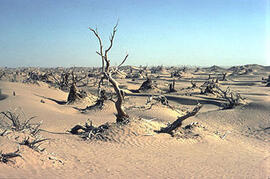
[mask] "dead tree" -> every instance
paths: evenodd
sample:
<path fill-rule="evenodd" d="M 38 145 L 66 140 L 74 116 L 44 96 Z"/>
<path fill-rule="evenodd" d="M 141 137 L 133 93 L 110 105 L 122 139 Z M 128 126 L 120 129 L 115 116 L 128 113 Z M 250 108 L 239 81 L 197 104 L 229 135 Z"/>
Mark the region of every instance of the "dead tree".
<path fill-rule="evenodd" d="M 215 89 L 217 85 L 213 80 L 210 80 L 206 81 L 202 86 L 201 84 L 200 91 L 201 89 L 201 94 L 209 94 L 209 93 L 213 94 L 215 93 Z"/>
<path fill-rule="evenodd" d="M 101 38 L 100 37 L 98 33 L 97 29 L 95 29 L 89 28 L 90 32 L 91 30 L 97 38 L 98 40 L 100 49 L 96 53 L 101 57 L 102 63 L 102 73 L 103 75 L 101 79 L 100 83 L 105 79 L 106 79 L 110 82 L 113 87 L 115 92 L 116 92 L 117 98 L 117 102 L 116 100 L 115 105 L 117 112 L 116 117 L 117 117 L 116 121 L 119 122 L 123 122 L 128 121 L 129 117 L 127 113 L 125 112 L 123 108 L 123 104 L 124 96 L 122 91 L 119 86 L 117 81 L 112 77 L 111 72 L 112 72 L 110 68 L 110 61 L 108 57 L 108 53 L 111 49 L 113 45 L 114 39 L 117 30 L 118 22 L 114 27 L 110 39 L 110 44 L 108 48 L 104 51 Z M 118 68 L 127 60 L 128 56 L 128 53 L 123 60 L 118 67 Z M 100 85 L 99 86 L 99 91 L 100 89 Z"/>
<path fill-rule="evenodd" d="M 226 77 L 227 75 L 227 73 L 222 73 L 222 80 L 220 81 L 227 81 Z"/>
<path fill-rule="evenodd" d="M 169 84 L 169 92 L 177 92 L 175 89 L 175 79 L 173 79 L 173 82 Z"/>
<path fill-rule="evenodd" d="M 220 88 L 220 87 L 216 85 L 215 88 L 217 89 L 216 92 L 229 103 L 225 104 L 224 103 L 223 109 L 231 109 L 235 108 L 235 107 L 240 105 L 244 103 L 245 98 L 242 97 L 239 93 L 231 91 L 232 90 L 228 87 L 225 91 Z"/>
<path fill-rule="evenodd" d="M 70 88 L 67 100 L 68 105 L 69 104 L 81 99 L 82 97 L 82 96 L 79 92 L 79 91 L 74 83 L 73 83 Z"/>
<path fill-rule="evenodd" d="M 153 89 L 157 88 L 157 84 L 154 82 L 153 81 L 153 80 L 147 77 L 146 81 L 143 82 L 139 89 L 139 91 L 144 91 Z"/>
<path fill-rule="evenodd" d="M 1 72 L 0 76 L 0 80 L 3 79 L 1 78 L 5 76 L 5 72 L 3 72 L 5 71 Z"/>
<path fill-rule="evenodd" d="M 262 83 L 266 83 L 266 87 L 270 87 L 270 76 L 269 74 L 268 78 L 264 78 L 263 76 L 262 81 Z"/>
<path fill-rule="evenodd" d="M 80 77 L 75 74 L 74 73 L 74 68 L 70 74 L 71 76 L 71 83 L 74 84 L 79 87 L 78 83 L 82 83 L 84 84 L 80 85 L 82 86 L 86 86 L 88 83 L 83 83 L 84 82 L 82 81 L 88 77 L 88 76 L 86 73 L 84 76 L 80 76 Z"/>
<path fill-rule="evenodd" d="M 202 107 L 201 103 L 200 105 L 199 103 L 192 111 L 187 113 L 186 115 L 179 117 L 178 118 L 178 119 L 171 124 L 170 124 L 166 127 L 165 128 L 161 128 L 161 130 L 159 131 L 155 131 L 158 133 L 167 133 L 172 135 L 173 131 L 182 126 L 182 122 L 186 119 L 197 114 Z"/>
<path fill-rule="evenodd" d="M 182 71 L 185 72 L 187 71 L 187 67 L 183 67 Z"/>
<path fill-rule="evenodd" d="M 200 87 L 201 93 L 202 94 L 212 94 L 217 95 L 221 97 L 227 101 L 228 103 L 223 105 L 224 109 L 231 109 L 244 103 L 245 98 L 242 97 L 239 93 L 232 91 L 229 87 L 225 90 L 222 90 L 217 83 L 212 80 L 213 81 L 207 81 Z"/>
<path fill-rule="evenodd" d="M 197 88 L 197 86 L 196 81 L 195 83 L 192 79 L 191 82 L 192 87 L 190 88 Z"/>
<path fill-rule="evenodd" d="M 182 71 L 178 70 L 171 73 L 171 78 L 178 77 L 178 78 L 182 78 L 181 72 Z"/>

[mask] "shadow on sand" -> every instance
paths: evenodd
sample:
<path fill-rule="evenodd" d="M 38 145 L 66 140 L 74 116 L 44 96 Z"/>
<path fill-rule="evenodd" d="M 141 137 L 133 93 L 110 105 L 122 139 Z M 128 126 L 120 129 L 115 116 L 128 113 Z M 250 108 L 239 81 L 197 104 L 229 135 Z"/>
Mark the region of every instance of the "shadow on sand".
<path fill-rule="evenodd" d="M 225 100 L 220 99 L 216 99 L 207 97 L 198 96 L 188 97 L 178 96 L 164 95 L 167 99 L 178 103 L 184 105 L 197 105 L 198 103 L 203 104 L 208 104 L 215 105 L 219 107 L 222 107 L 224 105 L 225 101 Z M 132 94 L 127 94 L 127 96 L 143 96 L 147 97 L 148 96 L 152 96 L 152 94 L 138 93 L 134 93 Z M 155 94 L 154 96 L 156 96 Z"/>
<path fill-rule="evenodd" d="M 64 105 L 68 103 L 67 102 L 62 100 L 61 101 L 59 100 L 55 100 L 57 99 L 50 98 L 43 96 L 35 94 L 35 95 L 44 99 L 46 99 L 54 102 L 60 105 Z"/>
<path fill-rule="evenodd" d="M 0 90 L 0 101 L 5 99 L 9 96 L 8 95 L 2 94 L 1 88 Z"/>

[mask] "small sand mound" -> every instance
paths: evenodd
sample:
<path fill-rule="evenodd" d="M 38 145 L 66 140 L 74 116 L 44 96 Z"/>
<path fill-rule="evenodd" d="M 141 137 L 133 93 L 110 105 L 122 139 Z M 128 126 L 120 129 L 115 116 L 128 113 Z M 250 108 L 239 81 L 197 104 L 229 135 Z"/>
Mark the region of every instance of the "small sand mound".
<path fill-rule="evenodd" d="M 87 93 L 84 91 L 78 90 L 76 86 L 74 85 L 73 84 L 70 88 L 70 90 L 67 100 L 67 104 L 74 104 L 87 105 L 91 105 L 95 103 L 97 99 L 97 97 L 91 94 Z"/>
<path fill-rule="evenodd" d="M 140 92 L 161 92 L 160 88 L 159 90 L 156 83 L 157 82 L 155 82 L 149 78 L 147 78 L 146 81 L 144 81 L 138 90 Z"/>
<path fill-rule="evenodd" d="M 155 130 L 156 131 L 160 130 L 162 127 L 166 127 L 167 125 L 161 122 L 157 121 L 150 120 L 144 119 L 140 118 L 142 119 L 132 119 L 129 123 L 125 124 L 117 123 L 106 123 L 97 127 L 92 126 L 92 122 L 90 122 L 90 126 L 87 122 L 85 125 L 85 127 L 78 125 L 72 128 L 71 133 L 76 134 L 82 134 L 83 138 L 94 140 L 98 140 L 111 141 L 123 143 L 131 137 L 141 136 L 154 135 L 156 134 Z M 85 133 L 83 132 L 81 133 L 78 131 L 82 129 L 86 131 Z"/>
<path fill-rule="evenodd" d="M 169 134 L 162 133 L 158 134 L 157 131 L 159 131 L 163 128 L 167 127 L 168 124 L 160 121 L 156 121 L 140 118 L 142 119 L 136 119 L 131 120 L 128 124 L 123 125 L 118 123 L 107 123 L 98 127 L 94 127 L 90 132 L 82 133 L 76 133 L 84 127 L 78 125 L 74 127 L 71 131 L 71 133 L 76 134 L 82 134 L 82 137 L 86 139 L 90 139 L 91 142 L 96 142 L 100 141 L 113 142 L 131 145 L 141 146 L 142 145 L 152 145 L 151 141 L 160 137 L 164 137 L 165 134 L 169 140 L 171 137 Z M 204 136 L 209 135 L 209 131 L 208 131 L 202 126 L 197 123 L 193 123 L 181 128 L 177 129 L 172 136 L 179 141 L 187 143 L 195 143 L 201 140 Z M 151 140 L 145 140 L 147 136 L 151 138 Z M 150 136 L 156 136 L 153 138 Z M 89 129 L 92 127 L 91 124 Z"/>

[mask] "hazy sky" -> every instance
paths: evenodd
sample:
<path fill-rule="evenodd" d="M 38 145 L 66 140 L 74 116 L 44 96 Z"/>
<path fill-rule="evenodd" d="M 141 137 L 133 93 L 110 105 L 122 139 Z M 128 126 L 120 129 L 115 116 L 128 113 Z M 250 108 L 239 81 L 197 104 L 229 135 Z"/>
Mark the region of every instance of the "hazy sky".
<path fill-rule="evenodd" d="M 270 49 L 270 6 L 270 0 L 159 0 L 75 0 L 71 1 L 63 0 L 0 0 L 0 66 L 97 66 L 101 64 L 99 56 L 95 52 L 99 48 L 97 38 L 87 29 L 89 27 L 97 28 L 104 41 L 104 45 L 108 45 L 109 37 L 112 29 L 119 18 L 119 25 L 114 44 L 110 54 L 110 58 L 113 65 L 117 64 L 122 60 L 126 53 L 130 53 L 126 65 L 156 65 L 160 64 L 167 65 L 233 65 L 253 63 L 270 65 L 269 53 Z"/>

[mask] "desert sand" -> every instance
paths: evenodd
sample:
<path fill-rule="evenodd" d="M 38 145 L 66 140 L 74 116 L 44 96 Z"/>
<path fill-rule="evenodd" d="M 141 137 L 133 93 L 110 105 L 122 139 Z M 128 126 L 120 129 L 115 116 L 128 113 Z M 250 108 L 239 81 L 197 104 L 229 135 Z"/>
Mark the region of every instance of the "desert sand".
<path fill-rule="evenodd" d="M 0 162 L 0 178 L 270 178 L 270 87 L 261 79 L 270 76 L 270 67 L 258 65 L 246 65 L 227 68 L 215 66 L 204 68 L 162 67 L 138 67 L 126 66 L 121 68 L 121 73 L 114 74 L 114 78 L 119 82 L 121 88 L 125 93 L 124 107 L 130 118 L 130 123 L 123 125 L 115 125 L 115 111 L 114 101 L 106 100 L 102 108 L 97 108 L 81 111 L 87 107 L 94 104 L 97 99 L 97 81 L 98 76 L 92 75 L 98 72 L 93 68 L 76 68 L 77 76 L 88 74 L 83 83 L 78 84 L 78 88 L 84 90 L 89 94 L 87 98 L 70 104 L 66 103 L 69 91 L 64 88 L 59 88 L 54 79 L 50 77 L 50 82 L 38 79 L 34 80 L 29 71 L 41 74 L 48 71 L 61 74 L 66 69 L 19 68 L 15 69 L 1 68 L 1 73 L 5 72 L 0 81 L 0 112 L 11 111 L 20 115 L 19 119 L 23 121 L 35 116 L 30 123 L 42 122 L 38 136 L 47 140 L 40 143 L 40 151 L 19 144 L 29 135 L 26 131 L 15 131 L 7 126 L 11 125 L 4 115 L 0 115 L 0 123 L 5 124 L 0 126 L 0 134 L 7 130 L 0 138 L 0 152 L 7 153 L 13 152 L 19 149 L 20 157 L 11 158 L 9 162 Z M 223 109 L 226 100 L 214 94 L 201 94 L 199 87 L 206 81 L 219 78 L 218 84 L 223 90 L 228 87 L 242 96 L 245 103 L 230 109 Z M 98 126 L 108 122 L 112 124 L 106 134 L 107 140 L 85 139 L 78 135 L 74 135 L 69 132 L 76 125 L 84 125 L 87 120 L 91 120 L 94 126 Z M 197 103 L 203 104 L 202 109 L 195 115 L 185 120 L 182 126 L 192 126 L 187 132 L 183 129 L 175 135 L 155 132 L 193 109 Z M 144 107 L 148 97 L 164 95 L 173 109 L 158 102 L 149 109 Z M 155 88 L 150 90 L 138 90 L 147 77 L 155 81 Z M 168 85 L 175 80 L 175 92 L 168 92 Z M 113 93 L 112 87 L 105 81 L 105 89 Z M 223 73 L 227 73 L 226 80 L 221 79 Z M 191 81 L 196 83 L 197 87 L 191 88 Z"/>

